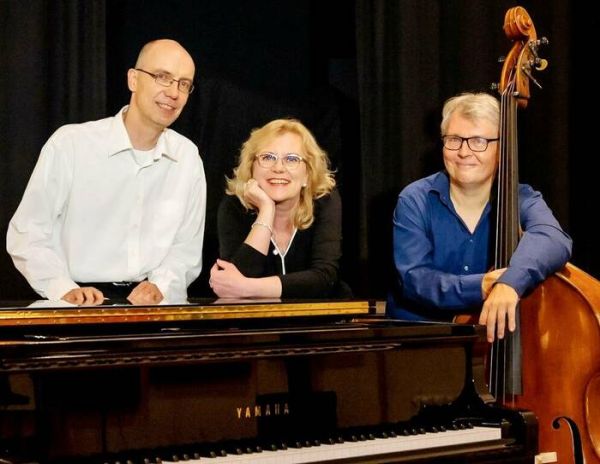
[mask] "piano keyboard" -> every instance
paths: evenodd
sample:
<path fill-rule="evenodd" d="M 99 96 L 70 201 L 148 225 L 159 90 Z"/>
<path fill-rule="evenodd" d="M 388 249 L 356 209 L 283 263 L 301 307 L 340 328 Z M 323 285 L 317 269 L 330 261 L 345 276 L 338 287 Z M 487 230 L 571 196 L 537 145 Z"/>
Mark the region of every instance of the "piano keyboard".
<path fill-rule="evenodd" d="M 472 428 L 423 433 L 417 435 L 401 436 L 395 436 L 386 438 L 364 437 L 357 441 L 345 441 L 341 443 L 319 443 L 305 446 L 289 447 L 272 451 L 260 449 L 254 452 L 238 450 L 239 454 L 223 452 L 208 456 L 188 455 L 174 456 L 172 460 L 159 459 L 153 460 L 144 460 L 148 463 L 160 462 L 164 464 L 171 464 L 179 462 L 185 462 L 189 464 L 200 463 L 253 463 L 294 464 L 320 462 L 361 457 L 422 450 L 443 447 L 479 443 L 501 439 L 501 429 L 497 427 L 480 427 L 476 426 Z"/>

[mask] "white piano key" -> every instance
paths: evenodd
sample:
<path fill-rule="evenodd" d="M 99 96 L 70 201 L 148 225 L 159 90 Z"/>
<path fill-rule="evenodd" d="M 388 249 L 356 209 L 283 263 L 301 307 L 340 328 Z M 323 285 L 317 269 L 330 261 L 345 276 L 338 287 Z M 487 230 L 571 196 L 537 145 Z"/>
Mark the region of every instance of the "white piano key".
<path fill-rule="evenodd" d="M 199 464 L 212 463 L 219 464 L 248 463 L 299 464 L 382 454 L 422 450 L 455 445 L 478 443 L 501 439 L 501 428 L 489 427 L 475 427 L 470 429 L 458 430 L 449 430 L 442 432 L 387 438 L 379 438 L 363 441 L 341 443 L 299 448 L 289 448 L 285 450 L 273 451 L 240 455 L 231 455 L 213 458 L 204 458 L 186 461 L 189 464 Z M 175 464 L 172 462 L 163 460 L 163 464 Z"/>

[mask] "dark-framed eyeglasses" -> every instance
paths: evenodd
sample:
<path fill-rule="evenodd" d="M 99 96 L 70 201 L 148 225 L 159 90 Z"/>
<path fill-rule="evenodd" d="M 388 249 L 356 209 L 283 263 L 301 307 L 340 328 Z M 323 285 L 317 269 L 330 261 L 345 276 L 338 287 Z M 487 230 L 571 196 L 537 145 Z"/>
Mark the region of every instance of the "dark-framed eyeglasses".
<path fill-rule="evenodd" d="M 183 93 L 191 94 L 195 87 L 192 81 L 188 79 L 183 78 L 178 80 L 173 78 L 168 74 L 162 73 L 152 73 L 145 70 L 139 68 L 135 68 L 136 71 L 142 72 L 152 77 L 155 81 L 158 84 L 165 87 L 170 87 L 175 81 L 177 84 L 179 92 L 180 91 Z"/>
<path fill-rule="evenodd" d="M 467 138 L 455 135 L 446 135 L 442 137 L 443 146 L 447 149 L 455 151 L 459 150 L 462 146 L 464 141 L 466 141 L 469 148 L 470 149 L 475 152 L 482 152 L 486 150 L 490 142 L 495 142 L 499 140 L 499 138 L 493 138 L 491 139 L 483 137 L 476 136 Z"/>
<path fill-rule="evenodd" d="M 289 153 L 280 155 L 276 153 L 270 152 L 263 152 L 256 155 L 254 155 L 259 165 L 264 168 L 269 169 L 276 165 L 279 159 L 281 159 L 283 166 L 290 170 L 294 170 L 298 168 L 304 160 L 301 156 L 295 153 Z"/>

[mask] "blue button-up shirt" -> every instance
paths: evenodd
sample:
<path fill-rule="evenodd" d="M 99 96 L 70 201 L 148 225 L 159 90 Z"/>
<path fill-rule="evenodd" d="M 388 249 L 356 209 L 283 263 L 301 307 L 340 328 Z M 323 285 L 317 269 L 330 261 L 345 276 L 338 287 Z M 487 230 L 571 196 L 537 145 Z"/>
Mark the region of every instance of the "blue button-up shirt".
<path fill-rule="evenodd" d="M 450 199 L 450 187 L 448 175 L 443 171 L 409 184 L 400 194 L 393 216 L 394 234 L 393 238 L 395 266 L 400 289 L 389 294 L 387 309 L 388 315 L 402 319 L 448 319 L 457 311 L 473 311 L 479 309 L 483 301 L 482 280 L 493 264 L 491 222 L 491 204 L 487 204 L 472 234 L 457 213 Z M 529 185 L 520 184 L 519 189 L 520 224 L 523 234 L 506 270 L 498 281 L 510 285 L 520 296 L 550 275 L 563 267 L 571 256 L 571 238 L 563 231 L 539 192 L 533 190 Z"/>

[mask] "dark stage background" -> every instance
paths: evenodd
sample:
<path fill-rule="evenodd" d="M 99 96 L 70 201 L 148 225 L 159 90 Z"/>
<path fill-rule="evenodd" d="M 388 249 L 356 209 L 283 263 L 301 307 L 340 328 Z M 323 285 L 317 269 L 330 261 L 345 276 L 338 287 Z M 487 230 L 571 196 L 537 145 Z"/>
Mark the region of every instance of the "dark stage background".
<path fill-rule="evenodd" d="M 199 145 L 209 185 L 204 271 L 189 292 L 195 296 L 209 295 L 205 279 L 217 253 L 215 211 L 223 194 L 224 176 L 230 174 L 240 147 L 251 129 L 277 117 L 293 116 L 304 121 L 330 155 L 337 174 L 344 205 L 344 277 L 361 297 L 384 297 L 391 275 L 391 217 L 397 194 L 408 183 L 440 168 L 439 113 L 444 99 L 466 90 L 487 90 L 499 77 L 501 66 L 496 60 L 512 47 L 501 30 L 506 9 L 516 5 L 514 1 L 462 0 L 79 0 L 0 0 L 0 229 L 4 236 L 44 141 L 62 124 L 97 119 L 116 113 L 128 100 L 125 71 L 134 64 L 139 47 L 151 39 L 167 37 L 181 41 L 197 62 L 197 87 L 175 128 Z M 551 64 L 539 77 L 544 90 L 532 89 L 533 97 L 527 110 L 520 113 L 521 180 L 540 190 L 575 243 L 572 262 L 596 276 L 600 276 L 600 254 L 593 223 L 598 158 L 596 117 L 598 98 L 589 70 L 590 50 L 599 26 L 597 16 L 583 6 L 563 0 L 540 0 L 519 2 L 530 12 L 540 36 L 547 35 L 551 44 L 542 52 Z M 0 299 L 30 297 L 31 291 L 4 251 L 0 255 Z"/>

